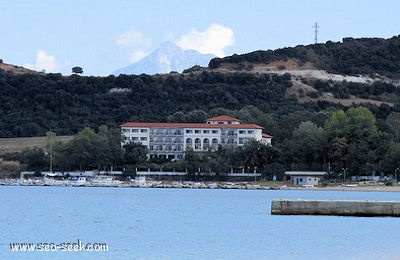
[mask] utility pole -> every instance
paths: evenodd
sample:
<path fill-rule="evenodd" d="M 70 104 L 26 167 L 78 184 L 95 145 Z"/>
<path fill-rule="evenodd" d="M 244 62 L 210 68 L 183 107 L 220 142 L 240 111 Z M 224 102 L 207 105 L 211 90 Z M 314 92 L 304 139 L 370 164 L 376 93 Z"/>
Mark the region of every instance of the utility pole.
<path fill-rule="evenodd" d="M 342 168 L 343 172 L 343 182 L 346 183 L 346 174 L 347 168 Z"/>
<path fill-rule="evenodd" d="M 314 41 L 315 39 L 315 44 L 319 43 L 318 42 L 318 32 L 319 26 L 317 22 L 318 21 L 316 21 L 313 27 L 314 29 L 315 36 Z"/>
<path fill-rule="evenodd" d="M 49 131 L 47 132 L 46 133 L 46 138 L 49 145 L 50 150 L 49 157 L 50 161 L 50 165 L 49 168 L 50 172 L 53 172 L 53 147 L 54 143 L 56 140 L 56 133 Z"/>

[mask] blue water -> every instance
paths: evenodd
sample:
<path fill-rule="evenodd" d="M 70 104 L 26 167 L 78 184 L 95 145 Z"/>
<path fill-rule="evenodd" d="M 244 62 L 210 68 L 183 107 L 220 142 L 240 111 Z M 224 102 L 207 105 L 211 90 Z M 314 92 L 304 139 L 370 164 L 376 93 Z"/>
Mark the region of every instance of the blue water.
<path fill-rule="evenodd" d="M 164 189 L 106 188 L 61 187 L 12 187 L 0 186 L 0 255 L 2 259 L 199 259 L 400 259 L 400 219 L 389 217 L 288 216 L 270 215 L 270 208 L 272 199 L 334 199 L 357 200 L 399 200 L 399 193 L 381 192 L 304 191 L 227 190 Z M 29 243 L 74 243 L 79 240 L 83 243 L 107 243 L 108 252 L 20 252 L 13 252 L 10 248 L 10 243 L 20 242 Z"/>

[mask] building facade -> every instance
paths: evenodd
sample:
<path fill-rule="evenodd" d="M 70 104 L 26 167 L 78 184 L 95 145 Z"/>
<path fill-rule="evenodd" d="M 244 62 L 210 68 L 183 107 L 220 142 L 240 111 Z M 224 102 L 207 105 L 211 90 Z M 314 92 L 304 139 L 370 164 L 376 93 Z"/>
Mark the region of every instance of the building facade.
<path fill-rule="evenodd" d="M 238 146 L 243 145 L 252 140 L 260 141 L 267 144 L 271 144 L 272 136 L 262 133 L 262 127 L 254 124 L 241 124 L 240 120 L 226 116 L 218 116 L 207 120 L 206 123 L 201 124 L 187 123 L 155 123 L 133 122 L 126 123 L 120 126 L 123 137 L 122 145 L 131 142 L 136 142 L 140 143 L 148 148 L 150 158 L 155 157 L 165 158 L 171 160 L 178 160 L 183 159 L 185 150 L 192 149 L 195 151 L 204 151 L 209 149 L 216 150 L 219 145 L 224 146 Z"/>
<path fill-rule="evenodd" d="M 318 185 L 320 180 L 327 174 L 326 172 L 318 171 L 286 171 L 285 174 L 287 180 L 292 180 L 293 184 L 293 185 L 300 186 L 313 186 Z"/>

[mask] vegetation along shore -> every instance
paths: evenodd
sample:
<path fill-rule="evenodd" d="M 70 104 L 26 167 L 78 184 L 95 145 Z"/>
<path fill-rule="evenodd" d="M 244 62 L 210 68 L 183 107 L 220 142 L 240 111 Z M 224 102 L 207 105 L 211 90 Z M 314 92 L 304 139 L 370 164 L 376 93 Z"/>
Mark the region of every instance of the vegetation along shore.
<path fill-rule="evenodd" d="M 18 67 L 18 73 L 5 63 L 0 66 L 0 178 L 18 178 L 21 171 L 119 170 L 134 180 L 136 168 L 146 168 L 188 172 L 193 177 L 197 171 L 208 175 L 210 182 L 227 181 L 226 175 L 233 170 L 247 173 L 258 172 L 265 181 L 284 180 L 284 171 L 327 171 L 327 182 L 336 182 L 356 176 L 384 176 L 390 179 L 398 179 L 400 168 L 400 36 L 395 36 L 389 39 L 369 38 L 358 39 L 346 38 L 341 42 L 331 42 L 271 50 L 261 50 L 239 55 L 212 59 L 207 67 L 194 66 L 181 73 L 126 75 L 99 77 L 76 75 L 65 76 L 52 73 L 35 73 Z M 273 136 L 271 145 L 258 142 L 248 142 L 237 146 L 221 145 L 214 150 L 204 149 L 197 151 L 186 148 L 183 160 L 170 160 L 164 157 L 149 158 L 147 148 L 137 141 L 121 146 L 122 137 L 120 126 L 126 122 L 204 123 L 206 119 L 224 114 L 236 118 L 244 124 L 256 124 L 262 128 L 263 133 Z M 41 143 L 28 145 L 28 140 L 24 139 L 19 147 L 15 147 L 16 139 L 10 143 L 9 138 L 28 138 L 41 138 Z M 194 176 L 190 181 L 199 182 Z"/>

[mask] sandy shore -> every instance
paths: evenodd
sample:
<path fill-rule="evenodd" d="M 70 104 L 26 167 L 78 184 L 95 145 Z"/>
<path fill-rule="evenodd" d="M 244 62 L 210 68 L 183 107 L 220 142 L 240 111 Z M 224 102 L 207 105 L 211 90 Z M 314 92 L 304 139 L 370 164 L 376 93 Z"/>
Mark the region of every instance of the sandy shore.
<path fill-rule="evenodd" d="M 284 189 L 291 190 L 308 190 L 329 191 L 354 191 L 373 192 L 400 192 L 400 185 L 389 186 L 381 185 L 369 185 L 347 186 L 342 186 L 338 186 L 316 187 L 288 187 Z"/>

